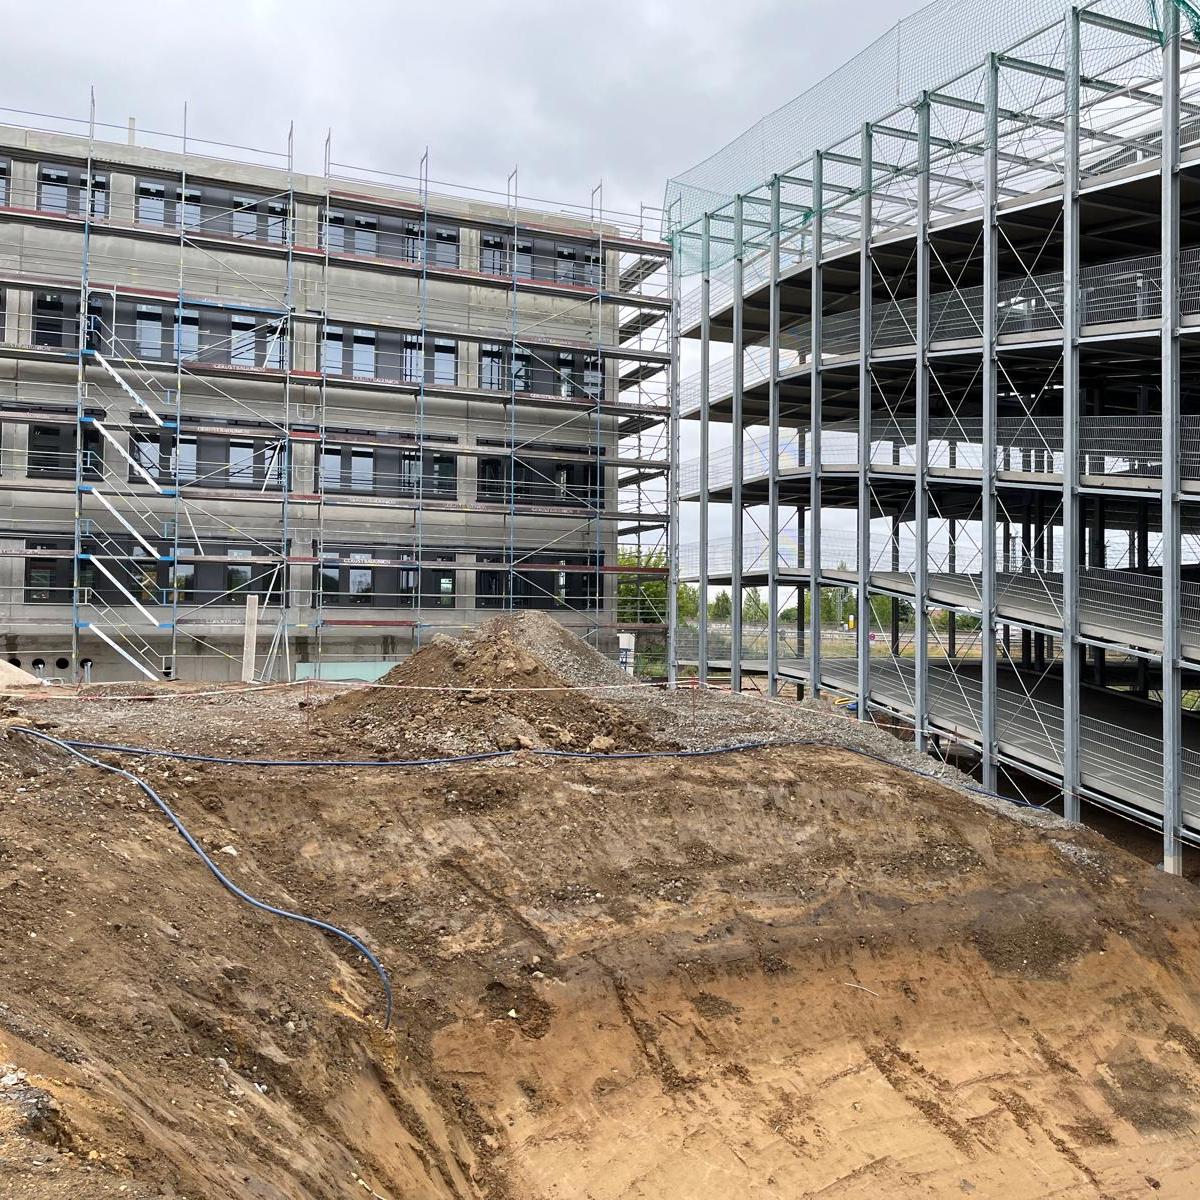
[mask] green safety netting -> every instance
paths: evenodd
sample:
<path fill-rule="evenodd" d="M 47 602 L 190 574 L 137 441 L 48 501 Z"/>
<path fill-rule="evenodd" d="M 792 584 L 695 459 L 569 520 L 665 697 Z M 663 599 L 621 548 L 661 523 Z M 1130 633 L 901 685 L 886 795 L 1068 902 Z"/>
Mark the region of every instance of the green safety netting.
<path fill-rule="evenodd" d="M 976 0 L 936 0 L 898 23 L 828 77 L 764 118 L 705 160 L 667 182 L 664 201 L 663 237 L 679 241 L 681 269 L 686 275 L 699 269 L 699 220 L 706 213 L 722 212 L 727 223 L 733 196 L 761 192 L 773 175 L 797 172 L 810 161 L 814 151 L 831 149 L 863 127 L 918 101 L 922 92 L 937 90 L 978 70 L 991 52 L 1004 53 L 1040 33 L 1061 25 L 1067 5 L 1063 0 L 995 0 L 983 6 Z M 1171 2 L 1200 39 L 1200 10 L 1187 0 L 1081 0 L 1076 6 L 1162 33 L 1162 4 Z M 728 238 L 709 259 L 714 267 L 730 258 Z"/>

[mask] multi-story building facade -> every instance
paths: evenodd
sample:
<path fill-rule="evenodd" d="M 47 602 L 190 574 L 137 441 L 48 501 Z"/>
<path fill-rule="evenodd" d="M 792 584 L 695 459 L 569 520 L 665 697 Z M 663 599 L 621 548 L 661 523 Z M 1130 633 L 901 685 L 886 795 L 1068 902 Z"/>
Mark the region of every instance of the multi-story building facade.
<path fill-rule="evenodd" d="M 1200 327 L 1200 124 L 1195 99 L 1200 53 L 1174 2 L 1150 7 L 1122 0 L 1068 3 L 935 4 L 908 19 L 844 68 L 667 188 L 673 237 L 690 281 L 680 331 L 698 343 L 701 374 L 681 384 L 681 416 L 697 424 L 702 457 L 680 469 L 682 499 L 697 503 L 701 543 L 683 550 L 683 575 L 731 590 L 728 624 L 701 619 L 680 635 L 680 662 L 729 673 L 736 689 L 748 672 L 848 699 L 860 717 L 906 723 L 921 747 L 950 742 L 975 748 L 983 786 L 1058 798 L 1072 820 L 1093 804 L 1162 829 L 1166 868 L 1180 870 L 1182 843 L 1200 838 L 1200 408 L 1190 378 Z M 716 515 L 732 514 L 729 539 L 708 537 Z M 765 620 L 744 602 L 753 587 L 765 588 Z"/>
<path fill-rule="evenodd" d="M 668 248 L 598 210 L 568 211 L 523 204 L 516 195 L 436 194 L 421 175 L 405 184 L 327 165 L 323 176 L 300 174 L 288 154 L 240 163 L 195 140 L 167 150 L 61 133 L 5 126 L 0 128 L 0 620 L 6 659 L 61 678 L 239 678 L 249 639 L 256 679 L 379 669 L 439 629 L 454 633 L 503 608 L 544 607 L 615 655 L 620 584 L 627 594 L 666 571 L 670 283 Z M 666 625 L 664 614 L 633 605 L 638 623 Z"/>

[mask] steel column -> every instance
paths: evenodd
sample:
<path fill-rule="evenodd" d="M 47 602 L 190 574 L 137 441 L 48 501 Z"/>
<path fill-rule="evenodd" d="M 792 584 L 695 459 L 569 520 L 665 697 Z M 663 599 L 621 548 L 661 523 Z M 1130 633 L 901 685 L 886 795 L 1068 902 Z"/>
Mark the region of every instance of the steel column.
<path fill-rule="evenodd" d="M 1181 550 L 1179 432 L 1181 410 L 1180 365 L 1178 333 L 1180 216 L 1179 149 L 1180 54 L 1178 9 L 1170 2 L 1163 4 L 1163 76 L 1161 186 L 1162 320 L 1161 324 L 1162 392 L 1162 490 L 1161 501 L 1162 545 L 1163 805 L 1163 870 L 1173 874 L 1182 873 L 1182 810 L 1180 768 L 1182 737 L 1182 697 L 1180 628 L 1179 623 Z"/>
<path fill-rule="evenodd" d="M 995 791 L 997 781 L 996 748 L 996 699 L 997 677 L 995 625 L 996 591 L 996 447 L 997 391 L 996 334 L 998 310 L 998 240 L 996 207 L 998 180 L 998 100 L 999 66 L 997 54 L 989 54 L 986 65 L 985 139 L 983 235 L 983 335 L 982 364 L 983 410 L 981 515 L 982 519 L 981 553 L 982 557 L 981 688 L 982 786 Z"/>
<path fill-rule="evenodd" d="M 1079 458 L 1078 433 L 1079 407 L 1079 209 L 1080 15 L 1073 3 L 1068 5 L 1065 17 L 1066 44 L 1063 221 L 1063 492 L 1062 500 L 1063 546 L 1062 670 L 1063 674 L 1063 741 L 1062 750 L 1064 815 L 1068 821 L 1079 822 L 1081 815 L 1079 784 L 1080 660 L 1078 600 L 1079 582 Z"/>
<path fill-rule="evenodd" d="M 771 225 L 769 246 L 770 262 L 769 370 L 768 499 L 768 649 L 767 654 L 768 694 L 775 697 L 778 690 L 778 604 L 779 592 L 778 569 L 779 537 L 779 419 L 780 260 L 781 180 L 776 174 L 770 182 Z"/>
<path fill-rule="evenodd" d="M 744 239 L 743 219 L 744 197 L 739 194 L 734 198 L 733 325 L 732 422 L 733 428 L 731 507 L 731 629 L 730 688 L 735 693 L 741 691 L 742 576 L 743 568 L 743 514 L 742 510 L 744 433 L 743 428 L 744 350 Z"/>
<path fill-rule="evenodd" d="M 682 273 L 682 241 L 677 234 L 673 240 L 671 260 L 670 362 L 669 391 L 670 410 L 668 431 L 669 455 L 667 488 L 668 494 L 668 526 L 667 667 L 669 688 L 674 689 L 677 684 L 678 643 L 679 539 L 680 384 L 679 378 L 681 281 Z"/>
<path fill-rule="evenodd" d="M 709 383 L 711 340 L 711 214 L 705 213 L 702 219 L 701 252 L 700 392 L 699 470 L 700 476 L 698 563 L 698 679 L 701 685 L 707 684 L 708 674 L 708 573 L 709 516 L 710 394 Z"/>
<path fill-rule="evenodd" d="M 809 537 L 809 693 L 812 698 L 819 696 L 821 676 L 821 615 L 820 611 L 821 547 L 821 499 L 822 343 L 823 269 L 821 263 L 823 235 L 823 155 L 818 150 L 812 158 L 812 214 L 810 230 L 811 253 L 810 259 L 810 429 L 809 466 L 810 470 Z"/>
<path fill-rule="evenodd" d="M 868 700 L 870 688 L 870 644 L 871 612 L 869 588 L 870 571 L 871 511 L 869 468 L 872 400 L 871 370 L 872 298 L 873 281 L 871 251 L 871 232 L 873 216 L 872 190 L 872 133 L 870 124 L 864 124 L 861 136 L 861 171 L 859 289 L 859 347 L 858 480 L 858 561 L 857 565 L 858 595 L 856 627 L 858 720 L 868 720 Z"/>
<path fill-rule="evenodd" d="M 916 747 L 923 751 L 928 749 L 929 710 L 928 616 L 928 567 L 929 377 L 928 347 L 929 339 L 930 265 L 929 225 L 930 205 L 930 102 L 927 94 L 922 97 L 917 109 L 918 128 L 916 283 L 916 418 L 915 535 L 917 556 L 914 584 L 915 634 L 915 705 L 914 722 Z"/>

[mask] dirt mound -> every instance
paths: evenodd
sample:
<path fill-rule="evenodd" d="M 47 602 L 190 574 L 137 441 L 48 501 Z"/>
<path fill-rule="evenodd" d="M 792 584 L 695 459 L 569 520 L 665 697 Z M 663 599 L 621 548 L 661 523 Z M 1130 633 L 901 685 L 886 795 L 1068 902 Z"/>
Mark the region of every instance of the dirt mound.
<path fill-rule="evenodd" d="M 1193 889 L 1060 822 L 1022 823 L 955 792 L 844 753 L 808 747 L 666 762 L 527 759 L 417 771 L 266 771 L 150 761 L 138 765 L 239 884 L 271 901 L 345 925 L 378 950 L 396 982 L 396 1027 L 384 1034 L 375 976 L 336 941 L 249 910 L 221 891 L 132 785 L 89 768 L 62 765 L 0 782 L 0 1195 L 41 1200 L 123 1197 L 440 1200 L 709 1200 L 714 1197 L 1004 1196 L 1013 1200 L 1195 1194 L 1196 1126 L 1200 1118 L 1199 902 Z M 130 742 L 153 705 L 122 709 Z"/>
<path fill-rule="evenodd" d="M 551 621 L 564 637 L 556 643 L 542 636 L 529 643 L 522 635 L 535 627 L 498 619 L 481 626 L 470 639 L 437 638 L 383 676 L 380 687 L 369 687 L 335 698 L 320 709 L 324 727 L 332 733 L 345 732 L 361 745 L 392 755 L 452 755 L 499 749 L 542 748 L 603 751 L 643 749 L 655 743 L 646 722 L 605 698 L 606 691 L 587 692 L 548 664 L 538 652 L 538 643 L 578 677 L 585 671 L 587 647 Z"/>
<path fill-rule="evenodd" d="M 40 686 L 41 682 L 38 678 L 4 660 L 0 659 L 0 688 L 9 687 L 23 687 Z"/>

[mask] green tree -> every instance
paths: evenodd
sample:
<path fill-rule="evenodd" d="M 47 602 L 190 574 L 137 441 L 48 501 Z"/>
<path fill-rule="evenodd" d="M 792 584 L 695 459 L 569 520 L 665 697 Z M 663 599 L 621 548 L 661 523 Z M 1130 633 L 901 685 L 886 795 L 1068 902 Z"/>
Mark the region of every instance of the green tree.
<path fill-rule="evenodd" d="M 665 623 L 667 618 L 668 579 L 665 574 L 631 573 L 618 576 L 617 619 L 620 623 L 634 624 Z M 667 554 L 657 551 L 643 552 L 621 549 L 618 553 L 618 565 L 628 568 L 645 567 L 663 570 L 668 566 Z M 680 582 L 677 589 L 677 602 L 680 621 L 696 620 L 699 609 L 698 587 Z"/>
<path fill-rule="evenodd" d="M 725 621 L 729 620 L 732 614 L 732 603 L 728 591 L 722 591 L 709 603 L 708 612 L 710 620 Z"/>
<path fill-rule="evenodd" d="M 744 592 L 742 606 L 743 621 L 748 624 L 765 624 L 768 619 L 768 610 L 767 605 L 758 588 L 750 588 Z"/>

